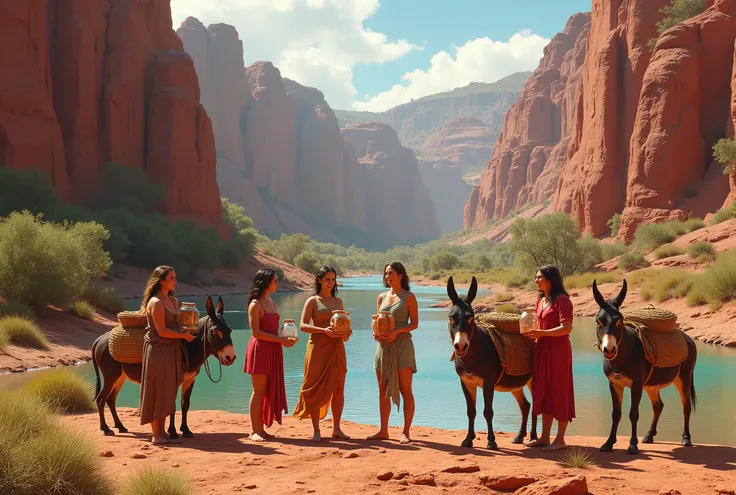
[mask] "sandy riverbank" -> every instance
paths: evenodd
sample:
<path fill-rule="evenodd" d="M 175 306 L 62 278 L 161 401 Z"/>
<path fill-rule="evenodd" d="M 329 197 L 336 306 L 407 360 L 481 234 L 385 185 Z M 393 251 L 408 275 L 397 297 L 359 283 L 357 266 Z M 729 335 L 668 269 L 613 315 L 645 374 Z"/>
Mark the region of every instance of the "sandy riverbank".
<path fill-rule="evenodd" d="M 197 494 L 230 494 L 236 492 L 294 494 L 399 493 L 484 493 L 563 494 L 680 493 L 684 495 L 733 494 L 736 489 L 736 447 L 700 446 L 684 448 L 674 443 L 640 444 L 642 455 L 634 457 L 626 455 L 627 438 L 620 435 L 616 451 L 608 454 L 597 452 L 603 438 L 569 437 L 569 445 L 583 447 L 594 457 L 596 465 L 588 469 L 566 468 L 560 465 L 564 452 L 548 453 L 511 444 L 512 434 L 497 433 L 500 450 L 493 453 L 485 449 L 486 434 L 479 434 L 473 450 L 458 447 L 466 432 L 417 427 L 412 429 L 414 444 L 398 445 L 399 428 L 391 428 L 392 441 L 370 442 L 362 439 L 376 430 L 373 426 L 345 423 L 343 430 L 355 440 L 331 440 L 318 444 L 310 443 L 311 424 L 287 417 L 283 426 L 275 425 L 271 430 L 278 440 L 260 444 L 250 443 L 246 433 L 250 431 L 248 416 L 217 411 L 192 411 L 188 421 L 196 438 L 163 447 L 150 445 L 148 429 L 139 425 L 136 409 L 120 408 L 121 418 L 131 433 L 105 438 L 99 430 L 97 413 L 67 416 L 64 422 L 88 435 L 102 455 L 105 468 L 110 476 L 123 480 L 147 463 L 183 471 L 191 479 Z M 325 436 L 331 432 L 329 421 L 321 427 Z M 552 491 L 562 485 L 566 490 Z"/>

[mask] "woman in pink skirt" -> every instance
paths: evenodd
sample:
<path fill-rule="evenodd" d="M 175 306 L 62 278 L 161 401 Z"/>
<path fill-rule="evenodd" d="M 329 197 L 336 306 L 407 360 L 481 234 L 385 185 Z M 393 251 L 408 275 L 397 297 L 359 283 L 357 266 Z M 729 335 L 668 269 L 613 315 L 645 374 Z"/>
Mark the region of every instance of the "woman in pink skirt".
<path fill-rule="evenodd" d="M 572 349 L 569 335 L 572 331 L 573 307 L 569 297 L 564 288 L 562 276 L 555 266 L 546 265 L 539 268 L 535 278 L 536 286 L 540 295 L 536 304 L 536 315 L 542 328 L 534 330 L 525 335 L 536 339 L 532 382 L 533 392 L 533 414 L 542 414 L 543 426 L 542 433 L 539 439 L 526 445 L 533 447 L 544 447 L 544 450 L 556 450 L 565 448 L 565 433 L 569 422 L 575 417 L 574 386 L 572 368 Z M 553 420 L 557 420 L 558 428 L 555 440 L 550 444 L 551 429 Z"/>
<path fill-rule="evenodd" d="M 252 335 L 247 347 L 244 368 L 244 372 L 251 375 L 252 391 L 249 408 L 252 431 L 250 437 L 253 441 L 262 442 L 274 436 L 265 432 L 264 425 L 270 427 L 275 419 L 280 425 L 282 420 L 282 412 L 288 414 L 284 380 L 284 367 L 282 346 L 292 347 L 299 339 L 283 338 L 278 336 L 280 317 L 274 303 L 269 296 L 275 292 L 279 284 L 276 271 L 264 267 L 257 272 L 253 281 L 248 299 L 248 318 Z"/>

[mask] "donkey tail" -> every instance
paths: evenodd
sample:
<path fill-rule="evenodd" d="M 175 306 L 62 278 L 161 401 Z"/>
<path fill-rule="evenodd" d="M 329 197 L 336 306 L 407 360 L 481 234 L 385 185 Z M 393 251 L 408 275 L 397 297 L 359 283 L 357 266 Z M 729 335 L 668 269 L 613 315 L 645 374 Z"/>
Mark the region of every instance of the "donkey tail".
<path fill-rule="evenodd" d="M 696 409 L 696 404 L 697 400 L 694 382 L 694 369 L 691 378 L 690 385 L 689 394 L 692 410 L 695 411 Z"/>
<path fill-rule="evenodd" d="M 100 376 L 99 369 L 95 353 L 95 349 L 97 342 L 94 343 L 92 349 L 92 361 L 96 377 L 95 398 L 99 396 L 101 389 L 101 381 Z"/>

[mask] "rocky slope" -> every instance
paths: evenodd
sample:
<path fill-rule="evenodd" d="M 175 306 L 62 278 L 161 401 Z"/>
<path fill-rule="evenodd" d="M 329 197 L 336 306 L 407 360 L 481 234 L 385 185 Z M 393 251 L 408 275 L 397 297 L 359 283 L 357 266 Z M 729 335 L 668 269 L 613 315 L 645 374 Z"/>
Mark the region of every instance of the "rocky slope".
<path fill-rule="evenodd" d="M 377 197 L 391 207 L 397 201 L 385 192 L 394 187 L 416 193 L 415 204 L 432 204 L 418 174 L 395 174 L 393 169 L 416 168 L 416 158 L 393 144 L 384 150 L 386 156 L 380 167 L 368 166 L 370 181 L 365 182 L 366 167 L 359 163 L 355 150 L 342 136 L 337 118 L 320 91 L 282 77 L 279 70 L 269 62 L 258 62 L 244 69 L 242 44 L 234 27 L 224 24 L 214 24 L 207 27 L 191 16 L 177 30 L 186 50 L 191 54 L 202 83 L 203 101 L 212 115 L 217 145 L 218 180 L 223 195 L 242 205 L 260 230 L 271 235 L 283 233 L 303 232 L 320 241 L 387 247 L 413 239 L 428 240 L 440 236 L 434 208 L 409 209 L 417 215 L 411 229 L 403 229 L 395 215 L 382 222 L 370 221 L 368 213 Z M 418 180 L 419 186 L 403 181 Z M 381 180 L 390 185 L 380 188 Z M 361 127 L 353 132 L 365 132 Z"/>
<path fill-rule="evenodd" d="M 82 0 L 0 0 L 0 37 L 3 41 L 0 65 L 0 164 L 18 169 L 37 167 L 50 175 L 61 198 L 81 203 L 99 191 L 99 173 L 104 163 L 118 162 L 145 170 L 152 181 L 164 185 L 168 198 L 161 206 L 162 211 L 173 217 L 185 217 L 226 232 L 221 219 L 219 192 L 215 178 L 216 168 L 215 145 L 211 122 L 200 100 L 200 90 L 192 59 L 183 51 L 181 42 L 172 29 L 169 3 L 154 0 L 89 2 Z"/>
<path fill-rule="evenodd" d="M 420 151 L 429 137 L 454 118 L 459 117 L 470 117 L 475 118 L 491 126 L 498 126 L 502 123 L 504 114 L 516 100 L 522 87 L 532 73 L 519 71 L 493 83 L 472 83 L 464 87 L 418 99 L 395 107 L 384 112 L 364 112 L 339 110 L 335 111 L 341 127 L 360 122 L 371 121 L 380 122 L 395 128 L 402 144 L 416 151 Z"/>
<path fill-rule="evenodd" d="M 503 129 L 497 141 L 487 168 L 481 177 L 480 184 L 474 188 L 465 207 L 465 228 L 479 228 L 491 220 L 505 217 L 512 211 L 528 203 L 539 203 L 551 198 L 562 166 L 566 156 L 575 120 L 575 106 L 580 90 L 580 75 L 585 55 L 588 35 L 590 28 L 590 14 L 576 14 L 570 18 L 564 30 L 556 35 L 545 49 L 540 65 L 522 89 L 520 98 L 509 110 L 504 119 Z"/>
<path fill-rule="evenodd" d="M 447 122 L 436 132 L 429 136 L 422 146 L 420 156 L 422 160 L 449 163 L 463 171 L 473 170 L 484 164 L 490 159 L 493 147 L 500 131 L 500 127 L 487 125 L 482 121 L 473 117 L 455 117 Z"/>
<path fill-rule="evenodd" d="M 583 88 L 569 161 L 557 189 L 554 205 L 556 209 L 570 212 L 584 229 L 598 236 L 608 231 L 607 222 L 615 213 L 622 213 L 621 237 L 631 241 L 636 227 L 645 222 L 705 215 L 721 206 L 728 195 L 728 180 L 712 157 L 712 145 L 726 134 L 730 119 L 729 106 L 732 99 L 734 39 L 736 35 L 736 3 L 732 0 L 708 0 L 705 12 L 668 30 L 659 37 L 652 55 L 647 45 L 648 38 L 656 37 L 656 24 L 661 18 L 660 8 L 669 4 L 668 0 L 607 0 L 594 3 L 592 28 L 582 83 Z"/>

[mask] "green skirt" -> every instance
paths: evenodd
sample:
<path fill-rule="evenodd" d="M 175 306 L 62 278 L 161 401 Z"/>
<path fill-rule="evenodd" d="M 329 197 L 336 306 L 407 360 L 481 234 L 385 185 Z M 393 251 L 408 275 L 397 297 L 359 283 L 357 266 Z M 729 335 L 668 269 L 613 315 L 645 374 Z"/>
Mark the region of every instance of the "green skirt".
<path fill-rule="evenodd" d="M 393 402 L 400 410 L 399 370 L 411 368 L 413 373 L 417 372 L 415 352 L 411 333 L 402 333 L 394 341 L 390 343 L 383 341 L 379 341 L 376 351 L 374 362 L 374 366 L 376 370 L 381 372 L 381 379 L 382 383 L 386 384 L 386 395 L 390 397 Z"/>

